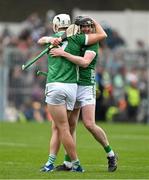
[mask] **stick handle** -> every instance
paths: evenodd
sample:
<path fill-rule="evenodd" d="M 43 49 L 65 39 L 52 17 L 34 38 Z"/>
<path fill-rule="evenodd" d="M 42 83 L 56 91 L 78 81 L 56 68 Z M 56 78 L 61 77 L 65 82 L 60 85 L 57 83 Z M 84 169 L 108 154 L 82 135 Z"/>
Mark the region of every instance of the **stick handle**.
<path fill-rule="evenodd" d="M 22 70 L 24 70 L 28 68 L 29 67 L 41 57 L 49 51 L 49 46 L 48 48 L 44 49 L 40 54 L 31 60 L 26 63 L 25 65 L 22 65 Z"/>

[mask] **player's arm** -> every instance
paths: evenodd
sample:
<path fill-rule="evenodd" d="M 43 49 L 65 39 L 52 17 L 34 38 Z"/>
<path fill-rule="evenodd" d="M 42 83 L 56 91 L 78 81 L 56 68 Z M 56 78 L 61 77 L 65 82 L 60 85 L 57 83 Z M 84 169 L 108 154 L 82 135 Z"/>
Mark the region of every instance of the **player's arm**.
<path fill-rule="evenodd" d="M 93 20 L 95 25 L 96 33 L 86 35 L 86 44 L 88 45 L 93 44 L 105 39 L 107 36 L 106 32 L 104 30 L 101 25 L 94 20 Z"/>
<path fill-rule="evenodd" d="M 65 51 L 61 48 L 54 48 L 50 50 L 51 57 L 52 56 L 62 56 L 66 58 L 68 60 L 72 62 L 73 62 L 73 63 L 85 68 L 88 67 L 88 66 L 92 61 L 96 55 L 95 51 L 87 50 L 84 55 L 84 57 L 73 55 Z"/>
<path fill-rule="evenodd" d="M 55 46 L 56 46 L 61 42 L 61 38 L 53 38 L 55 37 L 43 36 L 45 37 L 41 37 L 37 42 L 38 44 L 43 45 L 50 43 L 51 44 Z"/>

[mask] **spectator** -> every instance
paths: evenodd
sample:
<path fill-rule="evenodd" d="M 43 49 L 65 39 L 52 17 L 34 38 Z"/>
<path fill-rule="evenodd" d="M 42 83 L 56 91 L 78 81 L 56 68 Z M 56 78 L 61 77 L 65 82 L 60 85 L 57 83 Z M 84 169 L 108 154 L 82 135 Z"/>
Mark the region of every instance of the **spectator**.
<path fill-rule="evenodd" d="M 128 121 L 131 122 L 137 122 L 138 110 L 140 103 L 140 97 L 141 99 L 139 88 L 138 90 L 137 82 L 138 84 L 137 80 L 133 79 L 129 82 L 131 83 L 126 87 L 126 99 L 127 105 Z"/>

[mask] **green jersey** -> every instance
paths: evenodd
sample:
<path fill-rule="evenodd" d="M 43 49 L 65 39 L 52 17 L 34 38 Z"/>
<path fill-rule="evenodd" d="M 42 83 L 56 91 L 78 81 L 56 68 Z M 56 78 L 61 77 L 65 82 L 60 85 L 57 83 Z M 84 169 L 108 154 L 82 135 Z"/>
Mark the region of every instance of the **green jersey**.
<path fill-rule="evenodd" d="M 67 60 L 63 57 L 51 57 L 50 53 L 49 55 L 48 53 L 48 68 L 47 83 L 55 82 L 72 83 L 77 83 L 78 77 L 78 70 L 77 66 L 73 63 Z M 81 47 L 85 45 L 85 41 L 86 39 L 84 34 L 78 35 L 77 33 L 77 35 L 67 38 L 67 40 L 62 42 L 60 46 L 67 52 L 72 54 L 80 56 L 81 54 Z M 58 32 L 60 33 L 56 33 L 53 37 L 60 37 L 62 34 L 62 32 Z"/>
<path fill-rule="evenodd" d="M 97 42 L 96 44 L 95 44 L 88 46 L 84 46 L 82 49 L 82 54 L 83 52 L 82 56 L 84 56 L 85 51 L 89 50 L 90 51 L 94 51 L 96 54 L 95 58 L 92 61 L 87 68 L 85 68 L 79 67 L 79 79 L 78 84 L 81 85 L 85 86 L 94 85 L 95 83 L 95 68 L 98 56 L 98 52 L 99 46 Z"/>

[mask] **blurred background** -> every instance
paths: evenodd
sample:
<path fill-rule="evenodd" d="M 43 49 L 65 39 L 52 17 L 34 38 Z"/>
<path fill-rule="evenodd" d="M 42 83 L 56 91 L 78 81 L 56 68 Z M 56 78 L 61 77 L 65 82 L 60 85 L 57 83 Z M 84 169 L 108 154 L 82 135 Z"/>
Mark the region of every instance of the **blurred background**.
<path fill-rule="evenodd" d="M 44 99 L 44 89 L 46 81 L 45 77 L 36 75 L 37 70 L 47 71 L 47 59 L 45 54 L 38 62 L 23 72 L 20 67 L 26 62 L 40 53 L 42 49 L 36 42 L 41 36 L 53 34 L 51 23 L 52 18 L 59 13 L 66 13 L 70 14 L 72 19 L 78 15 L 88 15 L 97 20 L 102 26 L 108 34 L 108 38 L 104 42 L 100 43 L 99 56 L 96 68 L 97 93 L 96 104 L 96 121 L 113 122 L 122 122 L 149 123 L 149 1 L 143 0 L 127 0 L 123 1 L 115 0 L 93 0 L 89 2 L 82 0 L 59 0 L 32 0 L 28 1 L 12 0 L 0 0 L 0 121 L 8 121 L 12 122 L 19 121 L 36 121 L 41 122 L 50 120 L 51 116 L 47 111 Z"/>

